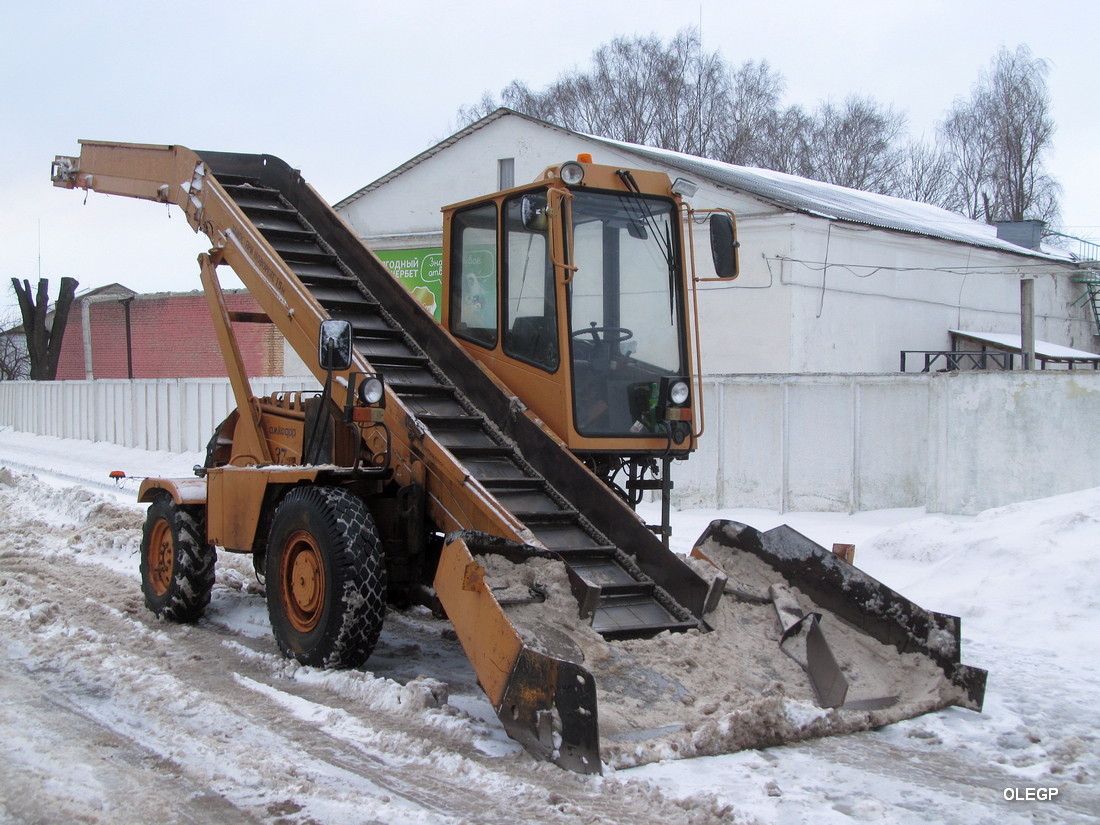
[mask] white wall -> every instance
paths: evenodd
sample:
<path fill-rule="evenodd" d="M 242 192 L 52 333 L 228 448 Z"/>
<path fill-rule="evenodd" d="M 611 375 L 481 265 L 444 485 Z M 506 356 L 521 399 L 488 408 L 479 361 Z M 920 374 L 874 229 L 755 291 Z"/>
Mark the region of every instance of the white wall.
<path fill-rule="evenodd" d="M 140 449 L 185 452 L 204 450 L 215 428 L 236 406 L 228 380 L 223 378 L 159 379 L 38 382 L 0 382 L 0 424 L 21 431 L 66 438 L 107 442 Z M 292 379 L 269 378 L 251 380 L 253 391 L 260 396 L 282 390 L 312 389 L 318 387 L 314 378 Z"/>
<path fill-rule="evenodd" d="M 723 376 L 706 379 L 706 427 L 699 451 L 688 461 L 673 464 L 677 504 L 684 507 L 756 507 L 781 510 L 850 511 L 926 506 L 931 512 L 969 514 L 1006 504 L 1100 485 L 1100 433 L 1094 425 L 1100 398 L 1100 372 L 1038 372 L 901 375 Z M 57 437 L 105 441 L 149 450 L 202 451 L 215 427 L 234 406 L 227 379 L 168 379 L 53 382 L 0 382 L 0 426 Z M 257 394 L 316 386 L 307 382 L 269 379 L 253 382 Z"/>
<path fill-rule="evenodd" d="M 379 249 L 442 245 L 442 207 L 498 191 L 498 159 L 515 158 L 515 181 L 518 186 L 530 182 L 548 166 L 574 158 L 579 151 L 590 151 L 590 145 L 581 139 L 516 118 L 506 117 L 492 122 L 360 198 L 338 210 L 360 237 Z"/>
<path fill-rule="evenodd" d="M 677 501 L 684 507 L 756 507 L 781 510 L 850 511 L 926 506 L 931 512 L 973 514 L 992 507 L 1100 485 L 1100 433 L 1094 423 L 1100 404 L 1100 371 L 1041 371 L 1008 373 L 974 372 L 915 375 L 789 375 L 712 377 L 705 381 L 706 427 L 699 451 L 688 461 L 673 465 Z"/>
<path fill-rule="evenodd" d="M 946 241 L 833 223 L 799 215 L 794 229 L 791 260 L 783 262 L 780 281 L 790 290 L 793 316 L 791 372 L 884 372 L 898 370 L 899 351 L 950 349 L 949 329 L 1020 333 L 1020 280 L 1023 275 L 1035 276 L 1036 338 L 1093 352 L 1093 332 L 1085 306 L 1070 306 L 1082 287 L 1071 282 L 1077 271 L 1069 266 Z"/>

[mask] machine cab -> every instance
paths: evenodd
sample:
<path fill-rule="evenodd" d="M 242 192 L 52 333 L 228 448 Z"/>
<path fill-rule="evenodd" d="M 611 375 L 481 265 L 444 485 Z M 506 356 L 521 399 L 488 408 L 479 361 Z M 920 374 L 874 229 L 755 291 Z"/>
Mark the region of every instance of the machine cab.
<path fill-rule="evenodd" d="M 547 169 L 536 183 L 445 209 L 444 323 L 453 335 L 577 454 L 685 455 L 695 447 L 696 426 L 690 318 L 683 232 L 687 210 L 666 174 L 595 165 L 585 157 Z"/>

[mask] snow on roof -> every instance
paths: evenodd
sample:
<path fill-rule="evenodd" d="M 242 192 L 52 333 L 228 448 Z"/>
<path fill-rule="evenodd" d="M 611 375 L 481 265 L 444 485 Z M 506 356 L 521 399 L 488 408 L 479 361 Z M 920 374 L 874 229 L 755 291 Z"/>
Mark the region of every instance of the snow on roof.
<path fill-rule="evenodd" d="M 119 295 L 137 295 L 135 291 L 119 283 L 115 282 L 110 284 L 98 287 L 90 288 L 77 292 L 74 297 L 74 301 L 79 301 L 85 299 L 90 299 L 102 296 L 109 297 L 116 297 Z"/>
<path fill-rule="evenodd" d="M 987 343 L 1008 350 L 1016 352 L 1022 352 L 1021 334 L 1012 333 L 978 332 L 969 331 L 949 330 L 951 335 L 968 339 L 980 343 Z M 1035 340 L 1035 353 L 1037 358 L 1044 359 L 1086 359 L 1095 360 L 1100 359 L 1100 355 L 1090 352 L 1063 346 L 1039 340 Z"/>
<path fill-rule="evenodd" d="M 995 227 L 929 204 L 839 186 L 766 169 L 739 166 L 673 151 L 623 142 L 594 136 L 589 137 L 709 180 L 722 186 L 752 194 L 776 205 L 815 216 L 933 237 L 1025 255 L 1071 261 L 1069 253 L 1049 248 L 1039 251 L 1031 250 L 998 238 Z"/>

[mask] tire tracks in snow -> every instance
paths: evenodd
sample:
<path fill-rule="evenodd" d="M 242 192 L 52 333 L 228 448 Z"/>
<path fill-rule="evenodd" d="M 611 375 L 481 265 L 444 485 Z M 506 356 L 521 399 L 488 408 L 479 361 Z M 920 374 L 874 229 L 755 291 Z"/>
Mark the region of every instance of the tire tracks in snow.
<path fill-rule="evenodd" d="M 0 809 L 18 822 L 94 822 L 91 812 L 100 811 L 117 823 L 146 821 L 150 811 L 157 810 L 161 825 L 203 825 L 214 821 L 228 825 L 254 825 L 262 821 L 237 808 L 221 796 L 190 782 L 187 778 L 169 769 L 155 753 L 84 713 L 71 698 L 42 687 L 39 677 L 16 662 L 0 671 L 0 729 L 21 731 L 20 737 L 6 741 L 4 771 L 0 772 Z M 65 780 L 59 783 L 55 773 L 58 761 L 65 766 Z"/>

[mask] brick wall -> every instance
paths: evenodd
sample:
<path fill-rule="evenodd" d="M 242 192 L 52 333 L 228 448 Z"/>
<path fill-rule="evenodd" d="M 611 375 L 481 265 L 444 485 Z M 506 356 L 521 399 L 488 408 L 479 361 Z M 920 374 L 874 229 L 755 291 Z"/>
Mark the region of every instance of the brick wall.
<path fill-rule="evenodd" d="M 226 374 L 206 298 L 202 292 L 137 295 L 131 305 L 133 378 L 219 377 Z M 92 378 L 128 378 L 125 308 L 118 300 L 106 300 L 89 304 Z M 238 323 L 234 327 L 247 372 L 251 376 L 281 375 L 283 368 L 282 337 L 272 324 Z M 82 307 L 78 301 L 73 303 L 64 337 L 57 375 L 58 380 L 79 380 L 87 378 Z M 225 292 L 226 306 L 232 311 L 256 311 L 260 308 L 251 296 L 242 292 Z"/>

